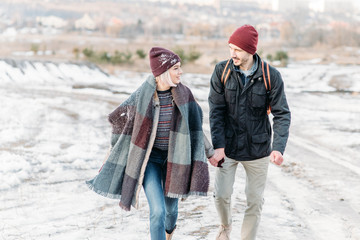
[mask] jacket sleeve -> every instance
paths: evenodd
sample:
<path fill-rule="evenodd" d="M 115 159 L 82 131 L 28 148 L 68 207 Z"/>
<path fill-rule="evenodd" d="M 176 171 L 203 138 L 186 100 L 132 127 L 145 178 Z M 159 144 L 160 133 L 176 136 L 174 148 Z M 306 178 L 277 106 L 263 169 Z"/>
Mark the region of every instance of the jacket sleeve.
<path fill-rule="evenodd" d="M 284 89 L 284 83 L 282 79 L 281 75 L 275 68 L 273 74 L 271 74 L 271 79 L 274 81 L 271 81 L 272 86 L 270 92 L 269 101 L 271 108 L 271 112 L 274 117 L 273 120 L 273 130 L 274 134 L 273 143 L 273 150 L 277 150 L 283 154 L 286 146 L 289 134 L 289 130 L 291 119 L 291 115 L 287 101 Z"/>
<path fill-rule="evenodd" d="M 211 132 L 211 136 L 214 149 L 221 148 L 225 148 L 225 125 L 226 105 L 224 89 L 223 83 L 221 83 L 221 77 L 222 71 L 224 67 L 220 63 L 216 65 L 210 81 L 210 90 L 208 99 L 209 105 L 209 117 Z"/>

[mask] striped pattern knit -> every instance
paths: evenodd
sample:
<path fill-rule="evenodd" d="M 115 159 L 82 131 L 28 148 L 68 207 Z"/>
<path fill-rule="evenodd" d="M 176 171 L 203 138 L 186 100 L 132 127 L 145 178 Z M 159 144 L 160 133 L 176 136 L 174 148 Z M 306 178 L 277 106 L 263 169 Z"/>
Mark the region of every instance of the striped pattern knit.
<path fill-rule="evenodd" d="M 154 144 L 154 147 L 159 149 L 162 150 L 167 150 L 168 148 L 169 141 L 169 137 L 171 125 L 172 114 L 173 110 L 172 97 L 170 89 L 166 91 L 157 91 L 160 103 L 160 113 L 156 136 Z"/>

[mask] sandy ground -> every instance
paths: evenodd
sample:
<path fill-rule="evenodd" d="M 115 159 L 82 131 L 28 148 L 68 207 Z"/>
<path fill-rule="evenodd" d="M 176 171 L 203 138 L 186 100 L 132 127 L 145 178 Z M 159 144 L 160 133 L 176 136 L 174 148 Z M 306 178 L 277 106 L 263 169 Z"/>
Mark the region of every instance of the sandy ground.
<path fill-rule="evenodd" d="M 110 129 L 105 117 L 140 84 L 145 75 L 127 72 L 102 83 L 92 79 L 98 86 L 88 84 L 78 72 L 61 83 L 52 83 L 37 64 L 38 75 L 44 80 L 37 82 L 2 83 L 0 90 L 1 113 L 0 176 L 0 239 L 8 240 L 33 239 L 92 239 L 96 240 L 115 239 L 149 239 L 148 207 L 144 194 L 140 196 L 141 209 L 124 212 L 117 206 L 117 201 L 104 198 L 90 191 L 83 182 L 95 175 L 101 164 L 109 142 Z M 277 240 L 290 239 L 317 240 L 360 239 L 360 176 L 359 160 L 360 141 L 359 109 L 360 97 L 356 83 L 350 84 L 354 94 L 339 92 L 327 85 L 332 74 L 341 74 L 337 71 L 330 72 L 331 66 L 295 66 L 280 70 L 286 82 L 288 99 L 292 113 L 292 126 L 284 163 L 281 167 L 270 165 L 263 212 L 258 238 Z M 215 168 L 210 167 L 211 184 L 208 197 L 192 198 L 180 203 L 178 226 L 173 240 L 199 239 L 215 239 L 218 221 L 212 197 Z M 234 213 L 232 239 L 239 239 L 241 224 L 245 206 L 244 187 L 245 178 L 243 169 L 239 167 L 234 188 L 232 209 Z M 192 88 L 204 111 L 204 116 L 208 115 L 207 95 L 209 75 L 184 75 L 184 82 Z M 209 136 L 209 121 L 205 117 L 204 129 Z M 343 69 L 346 74 L 358 72 L 358 68 Z M 88 88 L 73 89 L 81 83 Z M 91 71 L 85 67 L 82 71 Z"/>

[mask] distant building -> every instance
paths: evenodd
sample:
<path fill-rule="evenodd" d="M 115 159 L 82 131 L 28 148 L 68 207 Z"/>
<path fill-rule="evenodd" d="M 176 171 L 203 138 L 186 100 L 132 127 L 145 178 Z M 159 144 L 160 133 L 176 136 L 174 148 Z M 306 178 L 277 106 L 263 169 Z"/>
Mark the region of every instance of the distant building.
<path fill-rule="evenodd" d="M 197 1 L 191 0 L 180 0 L 182 1 L 174 0 L 147 0 L 150 2 L 168 2 L 172 4 L 190 4 L 203 5 L 214 6 L 214 5 L 217 0 L 195 0 Z"/>
<path fill-rule="evenodd" d="M 274 0 L 273 3 L 273 10 L 276 11 L 284 12 L 295 11 L 301 9 L 309 9 L 309 0 L 290 0 L 292 1 L 286 0 Z"/>
<path fill-rule="evenodd" d="M 335 13 L 336 12 L 351 12 L 357 9 L 355 3 L 354 5 L 355 1 L 353 0 L 314 0 L 309 3 L 309 6 L 310 10 L 317 12 Z"/>
<path fill-rule="evenodd" d="M 280 37 L 280 27 L 281 27 L 280 23 L 274 22 L 270 23 L 264 23 L 256 25 L 256 29 L 258 30 L 259 34 L 259 36 L 262 40 L 267 41 L 274 40 L 278 40 Z"/>
<path fill-rule="evenodd" d="M 356 9 L 354 9 L 354 5 L 352 0 L 327 0 L 325 1 L 324 2 L 324 12 L 351 12 Z"/>
<path fill-rule="evenodd" d="M 324 12 L 325 8 L 325 0 L 314 0 L 309 3 L 309 9 L 315 12 Z"/>
<path fill-rule="evenodd" d="M 315 12 L 351 12 L 356 9 L 355 0 L 299 0 L 291 0 L 293 1 L 285 0 L 273 0 L 273 10 L 283 12 L 296 11 L 300 9 L 311 10 Z"/>
<path fill-rule="evenodd" d="M 59 17 L 54 16 L 50 16 L 42 17 L 38 16 L 37 18 L 36 16 L 36 23 L 39 25 L 47 27 L 56 28 L 61 28 L 65 27 L 68 23 L 67 21 Z"/>
<path fill-rule="evenodd" d="M 75 21 L 75 28 L 81 30 L 95 30 L 97 26 L 96 27 L 96 22 L 87 14 L 85 14 L 82 18 Z"/>
<path fill-rule="evenodd" d="M 110 35 L 114 35 L 117 36 L 121 31 L 121 30 L 125 25 L 125 23 L 120 19 L 116 17 L 112 17 L 108 23 L 106 27 L 106 33 Z"/>
<path fill-rule="evenodd" d="M 258 1 L 248 0 L 220 0 L 220 5 L 223 9 L 224 7 L 228 8 L 232 8 L 237 7 L 235 8 L 241 7 L 245 8 L 243 9 L 250 8 L 257 8 L 259 7 L 259 3 Z"/>

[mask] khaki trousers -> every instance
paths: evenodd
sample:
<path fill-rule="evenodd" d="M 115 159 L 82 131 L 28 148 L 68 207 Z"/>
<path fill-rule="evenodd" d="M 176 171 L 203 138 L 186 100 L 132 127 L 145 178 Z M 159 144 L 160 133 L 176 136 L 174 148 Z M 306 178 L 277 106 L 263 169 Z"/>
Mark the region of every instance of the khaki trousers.
<path fill-rule="evenodd" d="M 232 220 L 231 211 L 231 196 L 233 192 L 233 186 L 235 179 L 236 170 L 239 163 L 243 165 L 246 173 L 246 181 L 245 190 L 247 206 L 245 212 L 241 232 L 241 240 L 252 240 L 256 239 L 257 228 L 260 222 L 262 208 L 264 201 L 263 196 L 266 183 L 269 162 L 271 158 L 267 157 L 250 161 L 238 161 L 225 157 L 225 161 L 222 166 L 224 168 L 217 168 L 215 179 L 215 192 L 214 196 L 215 200 L 215 205 L 222 224 L 226 226 L 231 224 Z"/>

